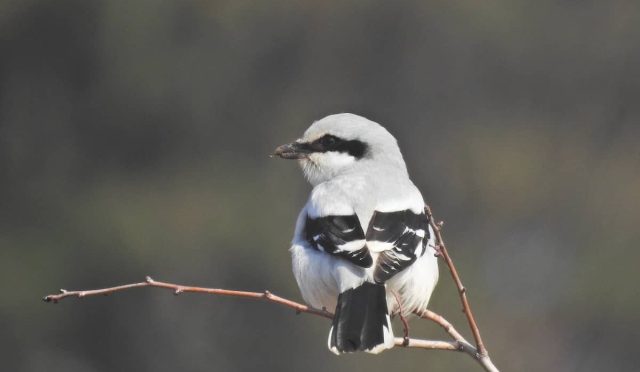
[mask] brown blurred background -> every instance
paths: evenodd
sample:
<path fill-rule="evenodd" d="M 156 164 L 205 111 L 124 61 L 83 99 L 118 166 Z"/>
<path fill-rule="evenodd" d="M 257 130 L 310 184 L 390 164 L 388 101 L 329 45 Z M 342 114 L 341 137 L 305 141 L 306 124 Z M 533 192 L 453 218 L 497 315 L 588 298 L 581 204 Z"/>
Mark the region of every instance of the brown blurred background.
<path fill-rule="evenodd" d="M 505 371 L 633 371 L 640 362 L 637 347 L 640 334 L 640 292 L 637 285 L 640 256 L 640 4 L 636 1 L 492 1 L 322 2 L 168 1 L 0 0 L 0 350 L 3 371 L 473 371 L 479 368 L 463 354 L 397 349 L 378 356 L 362 355 L 335 356 L 326 349 L 328 322 L 260 302 L 142 290 L 48 306 L 39 298 L 60 288 L 92 288 L 142 280 L 145 275 L 179 283 L 252 290 L 269 290 L 299 300 L 287 250 L 296 216 L 310 189 L 295 164 L 266 157 L 276 145 L 297 138 L 312 121 L 334 112 L 357 112 L 381 123 L 397 136 L 414 180 L 446 225 L 445 236 L 466 284 L 487 345 L 496 364 Z M 468 334 L 453 286 L 444 267 L 431 305 Z M 429 338 L 445 338 L 441 330 L 425 322 L 413 321 L 413 334 Z"/>

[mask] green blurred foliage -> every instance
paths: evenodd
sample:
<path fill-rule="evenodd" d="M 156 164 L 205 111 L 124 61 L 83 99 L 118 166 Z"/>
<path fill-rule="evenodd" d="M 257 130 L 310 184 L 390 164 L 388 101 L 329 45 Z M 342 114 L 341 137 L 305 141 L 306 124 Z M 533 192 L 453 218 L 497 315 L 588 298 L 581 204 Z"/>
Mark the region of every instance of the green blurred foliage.
<path fill-rule="evenodd" d="M 298 299 L 287 250 L 296 216 L 309 190 L 295 164 L 267 158 L 274 146 L 295 138 L 314 120 L 331 113 L 349 111 L 380 121 L 398 138 L 413 178 L 446 225 L 445 236 L 462 274 L 493 360 L 505 371 L 632 371 L 640 362 L 634 347 L 640 335 L 640 298 L 636 284 L 640 238 L 640 3 L 631 1 L 345 2 L 148 1 L 8 0 L 0 2 L 0 342 L 3 369 L 14 371 L 202 371 L 319 371 L 478 370 L 469 357 L 453 353 L 395 350 L 378 356 L 362 355 L 335 356 L 326 350 L 327 322 L 262 303 L 145 291 L 48 306 L 38 298 L 59 288 L 91 288 L 141 280 L 146 275 L 175 282 L 252 290 L 268 289 Z M 465 330 L 454 288 L 444 269 L 431 306 Z M 441 339 L 444 333 L 429 323 L 413 321 L 413 335 Z"/>

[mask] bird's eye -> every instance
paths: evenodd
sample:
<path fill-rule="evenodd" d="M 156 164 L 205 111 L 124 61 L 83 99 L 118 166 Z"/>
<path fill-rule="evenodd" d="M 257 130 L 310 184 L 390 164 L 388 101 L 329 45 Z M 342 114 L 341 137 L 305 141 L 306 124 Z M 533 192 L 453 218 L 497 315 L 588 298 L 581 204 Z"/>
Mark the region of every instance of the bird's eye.
<path fill-rule="evenodd" d="M 331 148 L 336 145 L 338 141 L 336 137 L 332 136 L 328 135 L 330 136 L 324 136 L 321 140 L 323 147 L 327 148 Z"/>

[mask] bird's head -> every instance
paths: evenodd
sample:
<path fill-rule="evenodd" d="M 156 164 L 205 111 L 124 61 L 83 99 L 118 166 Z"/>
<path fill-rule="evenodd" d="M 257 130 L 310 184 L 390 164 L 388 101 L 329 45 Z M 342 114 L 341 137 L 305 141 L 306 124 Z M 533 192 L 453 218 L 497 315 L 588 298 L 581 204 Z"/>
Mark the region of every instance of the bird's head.
<path fill-rule="evenodd" d="M 381 168 L 385 166 L 398 168 L 407 171 L 395 138 L 382 126 L 361 116 L 345 113 L 328 116 L 312 124 L 305 132 L 303 137 L 291 143 L 279 146 L 272 155 L 285 159 L 294 159 L 298 160 L 308 180 L 315 185 L 347 172 L 374 167 L 376 163 Z"/>

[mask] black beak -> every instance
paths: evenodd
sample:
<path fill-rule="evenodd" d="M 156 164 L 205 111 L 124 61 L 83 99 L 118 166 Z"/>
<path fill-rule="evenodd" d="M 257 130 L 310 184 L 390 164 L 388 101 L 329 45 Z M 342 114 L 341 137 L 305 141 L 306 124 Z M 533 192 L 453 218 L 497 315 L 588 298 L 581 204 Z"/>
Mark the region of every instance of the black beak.
<path fill-rule="evenodd" d="M 282 145 L 276 148 L 274 152 L 271 156 L 277 156 L 284 159 L 304 159 L 312 152 L 306 143 L 293 142 L 288 144 Z"/>

